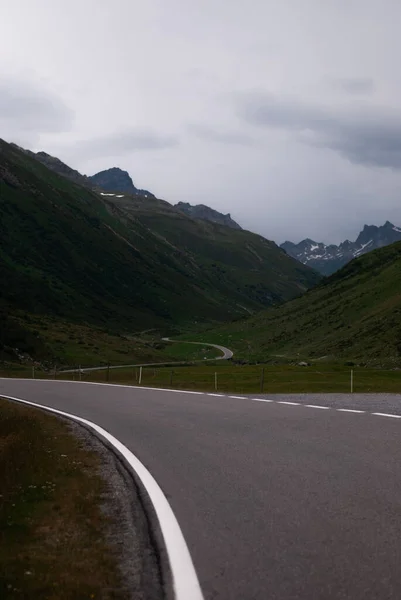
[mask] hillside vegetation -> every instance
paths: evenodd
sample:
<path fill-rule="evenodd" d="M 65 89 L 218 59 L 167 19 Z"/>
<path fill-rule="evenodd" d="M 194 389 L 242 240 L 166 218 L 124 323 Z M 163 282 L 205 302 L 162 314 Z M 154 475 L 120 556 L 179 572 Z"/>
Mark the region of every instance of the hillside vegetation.
<path fill-rule="evenodd" d="M 53 172 L 33 157 L 0 140 L 0 271 L 2 312 L 7 316 L 7 322 L 26 314 L 40 315 L 91 327 L 101 327 L 110 332 L 130 332 L 153 328 L 168 333 L 172 331 L 201 328 L 207 324 L 233 320 L 273 304 L 293 298 L 319 281 L 319 275 L 288 256 L 272 242 L 252 233 L 192 219 L 165 202 L 152 198 L 128 196 L 102 196 Z M 9 335 L 6 324 L 3 330 L 3 339 Z"/>
<path fill-rule="evenodd" d="M 315 288 L 301 297 L 276 308 L 270 309 L 252 317 L 207 333 L 208 340 L 224 344 L 237 351 L 236 357 L 256 361 L 307 359 L 353 359 L 370 364 L 384 364 L 400 367 L 401 344 L 401 241 L 385 248 L 379 249 L 354 260 Z"/>

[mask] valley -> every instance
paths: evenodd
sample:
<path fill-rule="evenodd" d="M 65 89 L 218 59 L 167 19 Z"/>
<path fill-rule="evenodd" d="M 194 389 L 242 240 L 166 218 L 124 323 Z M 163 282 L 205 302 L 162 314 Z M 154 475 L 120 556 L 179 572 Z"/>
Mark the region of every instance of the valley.
<path fill-rule="evenodd" d="M 391 367 L 397 365 L 401 347 L 401 304 L 397 273 L 401 265 L 401 242 L 390 243 L 401 238 L 401 230 L 387 221 L 383 227 L 365 226 L 355 243 L 345 242 L 336 248 L 306 240 L 297 245 L 286 243 L 280 248 L 273 242 L 243 229 L 229 217 L 205 206 L 173 205 L 154 196 L 150 191 L 136 189 L 129 174 L 115 167 L 91 177 L 84 176 L 46 153 L 34 153 L 0 142 L 0 212 L 2 225 L 0 274 L 3 282 L 0 307 L 1 360 L 10 364 L 36 364 L 45 368 L 158 363 L 212 359 L 214 353 L 188 345 L 180 347 L 164 342 L 163 337 L 222 344 L 234 350 L 234 362 L 257 363 L 295 363 L 301 360 L 356 361 L 362 365 Z M 325 278 L 310 266 L 324 272 L 338 269 L 335 273 Z"/>
<path fill-rule="evenodd" d="M 21 354 L 63 364 L 82 363 L 82 348 L 86 350 L 87 362 L 108 362 L 117 358 L 110 348 L 120 345 L 121 362 L 167 360 L 157 346 L 162 336 L 189 331 L 197 331 L 251 314 L 299 295 L 321 280 L 319 274 L 291 258 L 273 242 L 253 233 L 190 217 L 170 204 L 151 195 L 104 192 L 84 186 L 75 171 L 73 179 L 69 170 L 66 176 L 45 165 L 33 155 L 5 142 L 0 142 L 0 278 L 3 283 L 1 297 L 3 355 L 16 357 Z M 134 332 L 155 329 L 151 344 L 132 343 L 129 350 L 121 341 Z M 60 171 L 60 161 L 55 159 L 49 162 Z M 75 336 L 77 327 L 84 333 Z M 169 349 L 168 358 L 175 353 Z"/>

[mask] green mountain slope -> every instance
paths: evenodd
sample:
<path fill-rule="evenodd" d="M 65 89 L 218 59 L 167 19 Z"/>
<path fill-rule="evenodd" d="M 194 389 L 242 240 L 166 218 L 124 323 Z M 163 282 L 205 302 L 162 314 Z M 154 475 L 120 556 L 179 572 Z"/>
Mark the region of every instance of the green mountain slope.
<path fill-rule="evenodd" d="M 226 344 L 237 351 L 237 356 L 252 360 L 267 360 L 279 358 L 345 358 L 363 360 L 373 364 L 385 363 L 399 365 L 401 353 L 401 241 L 373 252 L 354 260 L 321 284 L 301 297 L 276 308 L 267 310 L 249 319 L 236 322 L 207 335 L 208 339 Z"/>
<path fill-rule="evenodd" d="M 131 331 L 155 327 L 166 331 L 179 328 L 197 328 L 202 323 L 229 321 L 272 304 L 292 298 L 316 283 L 321 276 L 289 257 L 273 243 L 257 235 L 191 219 L 165 202 L 151 198 L 101 196 L 53 172 L 34 158 L 0 140 L 0 267 L 1 301 L 9 310 L 48 315 L 73 322 L 105 327 L 114 331 Z"/>

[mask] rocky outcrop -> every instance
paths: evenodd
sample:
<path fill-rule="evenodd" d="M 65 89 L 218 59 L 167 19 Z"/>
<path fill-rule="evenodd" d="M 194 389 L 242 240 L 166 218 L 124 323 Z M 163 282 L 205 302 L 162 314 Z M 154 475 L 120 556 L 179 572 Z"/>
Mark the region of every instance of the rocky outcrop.
<path fill-rule="evenodd" d="M 203 204 L 197 205 L 192 205 L 188 203 L 180 202 L 174 206 L 179 210 L 192 218 L 204 220 L 235 229 L 242 229 L 239 224 L 232 219 L 230 213 L 223 214 Z"/>
<path fill-rule="evenodd" d="M 53 171 L 77 183 L 86 187 L 92 187 L 92 185 L 89 178 L 68 166 L 56 157 L 50 155 L 45 152 L 41 151 L 37 153 L 32 152 L 28 150 L 24 150 L 24 152 L 40 161 L 40 162 Z"/>

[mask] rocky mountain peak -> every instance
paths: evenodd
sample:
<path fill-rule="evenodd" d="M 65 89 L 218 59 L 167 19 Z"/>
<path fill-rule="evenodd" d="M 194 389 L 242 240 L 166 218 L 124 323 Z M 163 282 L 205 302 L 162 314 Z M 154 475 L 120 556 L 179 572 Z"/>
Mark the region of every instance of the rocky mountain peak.
<path fill-rule="evenodd" d="M 93 184 L 101 188 L 106 191 L 115 192 L 128 193 L 135 192 L 136 188 L 128 172 L 117 167 L 113 167 L 99 172 L 94 175 L 89 177 Z"/>
<path fill-rule="evenodd" d="M 93 186 L 101 189 L 107 192 L 114 192 L 135 195 L 139 195 L 147 197 L 155 197 L 151 193 L 146 190 L 140 190 L 134 185 L 133 181 L 128 172 L 117 167 L 113 167 L 97 173 L 89 178 Z"/>

